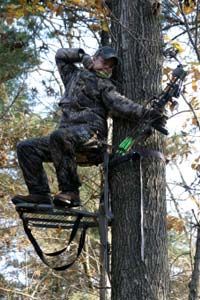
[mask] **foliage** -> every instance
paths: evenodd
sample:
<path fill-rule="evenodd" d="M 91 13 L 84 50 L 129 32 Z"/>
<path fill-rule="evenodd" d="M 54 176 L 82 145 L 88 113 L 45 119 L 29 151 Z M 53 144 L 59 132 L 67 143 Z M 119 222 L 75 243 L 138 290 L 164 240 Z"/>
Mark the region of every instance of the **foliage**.
<path fill-rule="evenodd" d="M 15 78 L 25 73 L 32 67 L 38 63 L 36 56 L 32 49 L 28 46 L 29 38 L 30 38 L 25 31 L 21 31 L 17 30 L 13 27 L 10 27 L 0 22 L 0 63 L 1 67 L 0 74 L 0 83 L 3 83 L 10 79 Z"/>
<path fill-rule="evenodd" d="M 15 149 L 18 141 L 26 138 L 48 134 L 55 126 L 57 117 L 54 106 L 43 115 L 35 111 L 35 107 L 40 103 L 37 97 L 41 98 L 39 81 L 45 90 L 45 97 L 56 97 L 63 91 L 55 70 L 53 60 L 49 54 L 61 46 L 71 46 L 75 44 L 84 45 L 85 32 L 90 31 L 100 44 L 100 34 L 102 30 L 112 34 L 109 24 L 110 18 L 115 18 L 109 9 L 110 1 L 94 0 L 47 1 L 31 0 L 10 0 L 1 2 L 0 7 L 0 137 L 0 182 L 1 212 L 6 221 L 17 217 L 9 201 L 11 196 L 16 193 L 25 193 L 25 188 L 21 173 L 18 168 Z M 183 97 L 179 99 L 180 105 L 179 111 L 174 110 L 169 113 L 169 125 L 174 123 L 172 133 L 167 140 L 167 147 L 168 169 L 172 168 L 172 172 L 176 174 L 176 178 L 169 176 L 168 181 L 169 188 L 168 192 L 169 210 L 168 222 L 169 238 L 169 256 L 171 275 L 171 300 L 187 298 L 187 286 L 191 272 L 191 255 L 193 251 L 189 241 L 190 229 L 188 225 L 192 216 L 191 207 L 199 208 L 199 187 L 200 161 L 198 140 L 200 127 L 199 123 L 200 115 L 199 88 L 200 84 L 199 2 L 190 0 L 178 1 L 163 0 L 161 13 L 165 49 L 173 46 L 179 53 L 179 57 L 183 63 L 187 64 L 188 74 L 187 80 L 184 85 Z M 31 295 L 37 299 L 57 299 L 59 295 L 67 298 L 70 294 L 70 300 L 81 299 L 96 299 L 97 289 L 93 286 L 98 284 L 98 274 L 99 270 L 98 259 L 98 243 L 95 231 L 90 234 L 90 245 L 88 254 L 90 258 L 91 277 L 86 274 L 84 256 L 76 266 L 68 272 L 60 275 L 53 273 L 39 263 L 31 250 L 27 251 L 29 259 L 25 264 L 19 267 L 21 272 L 28 268 L 28 286 L 20 288 L 21 296 L 17 292 L 18 284 L 14 284 L 1 277 L 2 294 L 27 298 Z M 88 209 L 97 209 L 98 205 L 97 201 L 100 184 L 99 172 L 95 169 L 87 171 L 80 169 L 82 181 L 86 182 L 81 192 Z M 4 256 L 7 251 L 22 245 L 21 250 L 23 254 L 28 244 L 17 223 L 16 227 L 12 229 L 13 224 L 0 236 L 3 242 Z M 45 64 L 46 73 L 41 73 L 37 86 L 33 87 L 29 86 L 27 82 L 28 75 L 34 70 L 41 71 L 41 63 L 51 61 L 46 68 Z M 163 85 L 167 82 L 174 67 L 170 60 L 166 59 L 164 65 L 163 76 Z M 54 173 L 50 165 L 46 165 L 47 172 L 54 192 L 57 188 Z M 60 239 L 58 247 L 63 242 L 64 234 L 57 232 Z M 52 242 L 52 236 L 50 232 L 47 236 L 46 244 Z M 186 178 L 184 171 L 186 165 L 191 176 Z M 10 242 L 17 237 L 19 241 L 14 244 Z M 97 180 L 92 180 L 98 172 Z M 87 296 L 90 291 L 92 296 Z M 190 209 L 184 209 L 184 205 Z M 10 264 L 15 265 L 12 260 Z"/>

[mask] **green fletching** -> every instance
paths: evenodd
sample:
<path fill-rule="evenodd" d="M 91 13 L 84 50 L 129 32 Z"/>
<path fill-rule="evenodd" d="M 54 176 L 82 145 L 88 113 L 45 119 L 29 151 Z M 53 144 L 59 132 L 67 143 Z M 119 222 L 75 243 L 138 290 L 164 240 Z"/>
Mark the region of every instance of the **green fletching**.
<path fill-rule="evenodd" d="M 117 152 L 118 153 L 122 155 L 123 155 L 133 146 L 134 142 L 133 138 L 132 137 L 128 137 L 124 139 L 119 145 Z"/>

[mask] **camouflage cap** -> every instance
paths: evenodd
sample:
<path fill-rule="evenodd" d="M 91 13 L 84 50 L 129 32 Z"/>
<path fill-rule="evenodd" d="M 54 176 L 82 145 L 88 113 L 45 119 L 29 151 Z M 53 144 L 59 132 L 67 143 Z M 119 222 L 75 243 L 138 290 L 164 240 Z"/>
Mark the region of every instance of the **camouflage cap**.
<path fill-rule="evenodd" d="M 115 58 L 116 60 L 116 64 L 118 64 L 119 60 L 118 56 L 115 50 L 116 49 L 111 48 L 113 47 L 106 46 L 102 46 L 104 47 L 99 48 L 96 52 L 94 56 L 96 57 L 99 56 L 103 57 L 105 59 Z"/>

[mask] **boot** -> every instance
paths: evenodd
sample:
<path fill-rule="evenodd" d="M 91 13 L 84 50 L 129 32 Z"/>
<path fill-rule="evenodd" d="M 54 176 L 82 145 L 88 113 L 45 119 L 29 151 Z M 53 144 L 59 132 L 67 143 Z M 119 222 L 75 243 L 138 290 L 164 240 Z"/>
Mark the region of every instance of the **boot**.
<path fill-rule="evenodd" d="M 21 195 L 17 195 L 12 198 L 12 201 L 14 205 L 24 203 L 45 204 L 50 204 L 51 206 L 51 195 L 49 194 L 31 194 L 29 195 L 25 195 L 27 196 Z"/>
<path fill-rule="evenodd" d="M 74 207 L 80 206 L 81 204 L 79 196 L 79 192 L 60 192 L 59 194 L 55 195 L 54 200 L 53 202 L 55 206 L 59 206 Z"/>

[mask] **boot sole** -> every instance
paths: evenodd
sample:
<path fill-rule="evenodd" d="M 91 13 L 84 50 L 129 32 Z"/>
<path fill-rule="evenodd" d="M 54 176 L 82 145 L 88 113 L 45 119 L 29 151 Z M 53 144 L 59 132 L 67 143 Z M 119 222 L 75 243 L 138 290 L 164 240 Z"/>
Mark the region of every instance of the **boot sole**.
<path fill-rule="evenodd" d="M 50 199 L 45 201 L 31 201 L 30 199 L 30 201 L 23 199 L 18 198 L 15 198 L 11 199 L 11 200 L 14 205 L 25 203 L 30 204 L 47 204 L 51 205 L 51 201 Z"/>
<path fill-rule="evenodd" d="M 55 206 L 70 207 L 76 207 L 81 206 L 81 205 L 80 201 L 63 200 L 54 198 L 53 202 Z"/>

